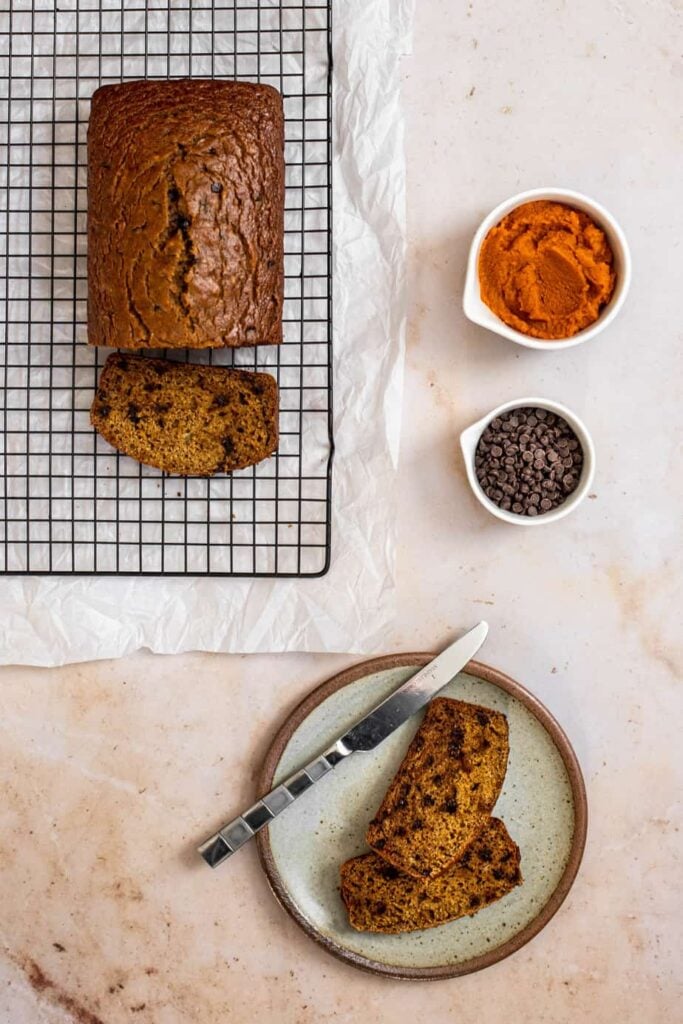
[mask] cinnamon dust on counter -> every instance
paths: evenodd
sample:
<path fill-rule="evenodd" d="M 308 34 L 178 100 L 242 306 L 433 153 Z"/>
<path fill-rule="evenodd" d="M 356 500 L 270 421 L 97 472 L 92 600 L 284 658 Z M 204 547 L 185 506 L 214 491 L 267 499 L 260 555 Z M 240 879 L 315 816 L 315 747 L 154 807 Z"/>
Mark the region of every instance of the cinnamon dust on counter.
<path fill-rule="evenodd" d="M 613 254 L 604 232 L 588 215 L 562 203 L 542 200 L 527 203 L 511 211 L 486 235 L 480 251 L 478 272 L 482 301 L 507 325 L 523 333 L 540 339 L 557 340 L 569 338 L 594 323 L 613 294 L 616 280 Z"/>

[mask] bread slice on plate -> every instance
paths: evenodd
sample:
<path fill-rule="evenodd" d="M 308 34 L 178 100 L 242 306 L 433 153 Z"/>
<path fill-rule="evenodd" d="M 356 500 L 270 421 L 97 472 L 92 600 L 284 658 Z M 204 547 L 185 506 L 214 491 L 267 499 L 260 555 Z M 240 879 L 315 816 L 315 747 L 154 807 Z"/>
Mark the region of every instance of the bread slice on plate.
<path fill-rule="evenodd" d="M 509 749 L 507 722 L 504 715 L 491 709 L 447 698 L 436 698 L 429 704 L 423 720 L 366 834 L 368 845 L 399 870 L 421 878 L 432 878 L 442 873 L 455 863 L 480 830 L 495 804 L 505 776 Z"/>
<path fill-rule="evenodd" d="M 420 879 L 399 871 L 376 853 L 371 853 L 348 860 L 341 866 L 341 894 L 352 927 L 357 930 L 384 933 L 397 933 L 430 928 L 461 917 L 475 914 L 484 907 L 500 899 L 522 882 L 519 849 L 508 833 L 502 821 L 492 817 L 486 820 L 479 834 L 451 869 L 435 878 Z"/>
<path fill-rule="evenodd" d="M 206 476 L 245 468 L 261 461 L 273 453 L 278 446 L 278 388 L 274 377 L 265 373 L 174 362 L 129 354 L 115 353 L 107 359 L 91 409 L 91 422 L 100 435 L 118 450 L 140 462 L 171 474 Z"/>

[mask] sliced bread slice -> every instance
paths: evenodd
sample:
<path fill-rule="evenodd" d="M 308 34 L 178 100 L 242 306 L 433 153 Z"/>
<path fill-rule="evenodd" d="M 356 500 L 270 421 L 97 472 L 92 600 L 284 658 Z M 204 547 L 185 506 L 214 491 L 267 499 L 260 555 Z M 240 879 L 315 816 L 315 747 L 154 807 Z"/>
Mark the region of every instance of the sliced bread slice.
<path fill-rule="evenodd" d="M 241 469 L 259 462 L 274 452 L 278 444 L 278 389 L 274 377 L 264 373 L 154 359 L 138 355 L 115 353 L 107 359 L 91 409 L 91 422 L 100 435 L 118 450 L 140 462 L 172 474 L 206 476 Z"/>
<path fill-rule="evenodd" d="M 472 843 L 449 871 L 434 878 L 420 879 L 400 871 L 374 852 L 348 860 L 341 866 L 341 897 L 346 907 L 351 927 L 360 931 L 395 933 L 430 928 L 464 916 L 470 916 L 504 896 L 522 882 L 519 850 L 500 819 L 489 817 Z"/>
<path fill-rule="evenodd" d="M 455 863 L 483 826 L 497 799 L 505 776 L 509 749 L 507 719 L 500 712 L 449 698 L 436 698 L 429 704 L 422 723 L 414 737 L 378 811 L 369 826 L 366 836 L 369 846 L 398 869 L 418 877 L 431 878 L 442 873 Z"/>

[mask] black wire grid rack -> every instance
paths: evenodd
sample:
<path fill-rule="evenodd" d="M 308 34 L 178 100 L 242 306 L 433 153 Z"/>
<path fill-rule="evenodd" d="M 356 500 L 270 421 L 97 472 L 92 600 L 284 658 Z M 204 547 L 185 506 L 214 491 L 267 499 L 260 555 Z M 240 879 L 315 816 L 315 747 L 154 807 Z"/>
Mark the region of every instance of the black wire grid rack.
<path fill-rule="evenodd" d="M 267 576 L 321 576 L 329 567 L 332 452 L 331 300 L 331 0 L 9 0 L 9 10 L 0 11 L 0 296 L 5 315 L 0 350 L 1 425 L 0 480 L 0 572 L 8 574 Z M 89 426 L 89 407 L 106 354 L 86 345 L 86 137 L 90 97 L 100 84 L 143 78 L 211 77 L 265 82 L 283 93 L 286 123 L 285 308 L 282 346 L 167 356 L 265 370 L 277 376 L 281 398 L 279 454 L 252 469 L 209 479 L 166 476 L 115 452 Z"/>

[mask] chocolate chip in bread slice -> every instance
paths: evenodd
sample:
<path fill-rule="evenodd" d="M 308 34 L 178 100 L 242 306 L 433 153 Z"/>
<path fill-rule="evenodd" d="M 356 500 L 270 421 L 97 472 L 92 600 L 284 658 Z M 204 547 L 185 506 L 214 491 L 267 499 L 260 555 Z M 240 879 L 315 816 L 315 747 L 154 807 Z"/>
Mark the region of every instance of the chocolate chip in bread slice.
<path fill-rule="evenodd" d="M 447 698 L 436 698 L 431 702 L 379 809 L 370 824 L 366 836 L 368 845 L 398 869 L 418 877 L 431 878 L 447 870 L 460 856 L 481 829 L 499 794 L 505 775 L 509 750 L 507 721 L 504 715 L 488 708 Z"/>
<path fill-rule="evenodd" d="M 341 867 L 341 896 L 346 908 L 351 926 L 356 930 L 385 933 L 398 933 L 430 928 L 464 916 L 471 916 L 484 907 L 500 899 L 521 883 L 520 852 L 501 820 L 489 816 L 485 821 L 479 833 L 459 859 L 447 872 L 430 879 L 420 879 L 400 871 L 374 852 L 348 860 Z"/>
<path fill-rule="evenodd" d="M 275 378 L 265 373 L 174 362 L 117 352 L 107 358 L 91 408 L 91 422 L 100 435 L 118 450 L 140 462 L 172 474 L 206 476 L 245 468 L 261 461 L 273 453 L 278 446 L 278 390 Z"/>

